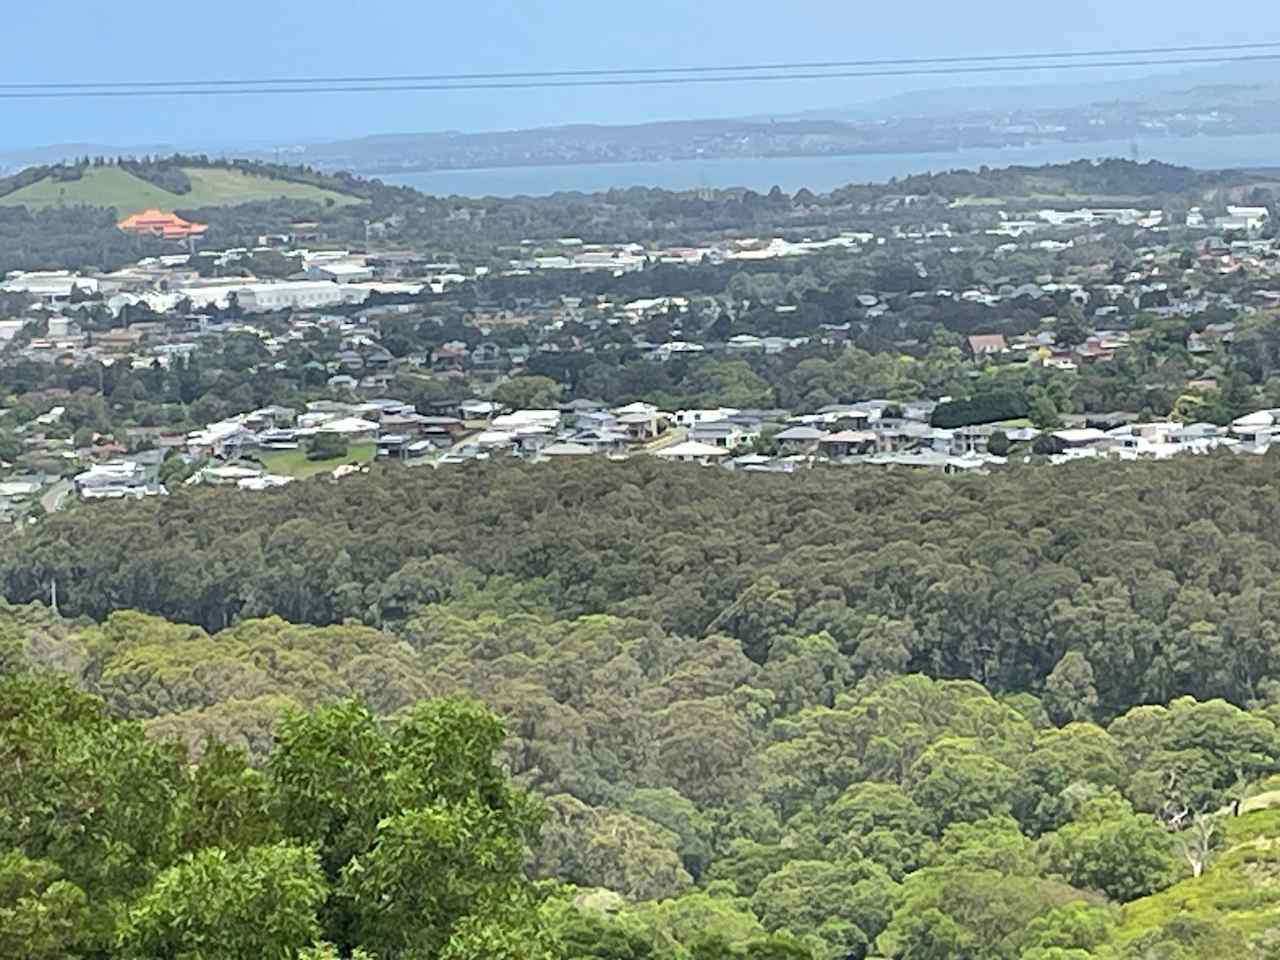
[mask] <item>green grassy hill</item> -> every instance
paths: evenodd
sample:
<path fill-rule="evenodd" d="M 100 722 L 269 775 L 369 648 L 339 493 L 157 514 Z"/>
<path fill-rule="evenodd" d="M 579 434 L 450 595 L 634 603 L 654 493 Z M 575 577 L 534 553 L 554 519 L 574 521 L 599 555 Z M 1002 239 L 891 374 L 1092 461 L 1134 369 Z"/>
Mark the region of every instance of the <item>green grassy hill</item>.
<path fill-rule="evenodd" d="M 1127 946 L 1157 930 L 1168 929 L 1172 923 L 1188 921 L 1214 927 L 1235 940 L 1244 952 L 1237 957 L 1274 956 L 1266 951 L 1280 939 L 1280 809 L 1272 808 L 1225 819 L 1225 848 L 1201 877 L 1181 881 L 1160 893 L 1126 904 L 1116 938 L 1117 945 Z"/>
<path fill-rule="evenodd" d="M 151 209 L 169 210 L 233 205 L 282 198 L 339 204 L 361 203 L 360 198 L 305 184 L 224 168 L 183 168 L 192 183 L 191 192 L 183 194 L 171 193 L 120 168 L 108 166 L 87 169 L 81 179 L 63 182 L 48 177 L 0 198 L 0 205 L 36 208 L 83 205 L 114 208 L 121 217 Z"/>

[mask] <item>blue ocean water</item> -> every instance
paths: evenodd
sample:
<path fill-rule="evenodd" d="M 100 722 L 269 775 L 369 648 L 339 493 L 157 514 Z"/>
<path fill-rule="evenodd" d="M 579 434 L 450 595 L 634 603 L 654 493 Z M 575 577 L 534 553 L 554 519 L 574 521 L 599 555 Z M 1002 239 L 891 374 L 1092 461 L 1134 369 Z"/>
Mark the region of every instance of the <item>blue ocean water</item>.
<path fill-rule="evenodd" d="M 776 185 L 791 193 L 805 186 L 817 192 L 852 183 L 880 182 L 916 173 L 983 166 L 1036 165 L 1088 158 L 1131 157 L 1134 144 L 1130 140 L 1080 143 L 1040 143 L 1017 147 L 967 149 L 943 152 L 824 157 L 765 158 L 614 163 L 450 170 L 378 175 L 384 182 L 410 186 L 432 195 L 487 196 L 545 195 L 565 191 L 596 192 L 618 187 L 647 186 L 677 189 L 745 187 L 764 192 Z M 1137 142 L 1139 158 L 1204 168 L 1280 166 L 1280 134 L 1151 138 Z"/>

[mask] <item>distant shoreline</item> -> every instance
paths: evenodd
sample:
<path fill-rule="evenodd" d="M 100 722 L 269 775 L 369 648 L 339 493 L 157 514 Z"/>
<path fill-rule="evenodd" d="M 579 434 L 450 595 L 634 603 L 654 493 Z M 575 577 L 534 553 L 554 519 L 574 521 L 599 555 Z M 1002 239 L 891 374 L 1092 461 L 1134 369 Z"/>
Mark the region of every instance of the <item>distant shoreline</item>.
<path fill-rule="evenodd" d="M 1045 141 L 1016 146 L 924 150 L 907 153 L 884 152 L 738 158 L 539 164 L 387 171 L 359 168 L 352 172 L 437 195 L 484 196 L 543 196 L 560 192 L 590 193 L 633 187 L 653 187 L 673 190 L 747 188 L 763 193 L 776 184 L 790 193 L 805 187 L 819 193 L 852 183 L 869 183 L 928 172 L 985 166 L 1036 165 L 1113 157 L 1126 158 L 1132 156 L 1133 140 Z M 1280 167 L 1280 133 L 1156 137 L 1138 141 L 1138 160 L 1155 160 L 1203 169 L 1263 169 Z"/>
<path fill-rule="evenodd" d="M 1137 143 L 1140 150 L 1153 149 L 1165 141 L 1216 140 L 1247 138 L 1280 137 L 1280 130 L 1251 133 L 1232 132 L 1150 136 L 1129 141 L 1116 138 L 1031 138 L 1015 141 L 947 145 L 937 144 L 909 147 L 905 145 L 890 145 L 819 151 L 792 150 L 745 155 L 677 156 L 643 159 L 604 159 L 592 158 L 568 159 L 552 163 L 522 161 L 518 159 L 475 165 L 458 164 L 446 165 L 424 163 L 359 165 L 351 171 L 361 176 L 371 178 L 394 176 L 512 169 L 609 166 L 634 164 L 699 163 L 837 159 L 862 157 L 964 154 L 971 151 L 1012 151 L 1063 146 L 1087 148 L 1095 144 Z M 1275 162 L 1280 166 L 1280 154 Z M 1161 159 L 1153 156 L 1141 159 Z"/>

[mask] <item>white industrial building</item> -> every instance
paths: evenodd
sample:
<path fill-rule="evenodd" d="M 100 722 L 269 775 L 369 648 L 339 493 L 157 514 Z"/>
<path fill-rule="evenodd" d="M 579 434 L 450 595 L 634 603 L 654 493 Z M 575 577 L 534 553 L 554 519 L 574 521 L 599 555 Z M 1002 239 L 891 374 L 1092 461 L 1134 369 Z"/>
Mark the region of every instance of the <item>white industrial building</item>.
<path fill-rule="evenodd" d="M 234 288 L 239 307 L 246 312 L 263 312 L 277 310 L 315 308 L 342 304 L 346 298 L 342 288 L 336 283 L 329 281 L 292 281 L 276 283 L 256 283 Z"/>

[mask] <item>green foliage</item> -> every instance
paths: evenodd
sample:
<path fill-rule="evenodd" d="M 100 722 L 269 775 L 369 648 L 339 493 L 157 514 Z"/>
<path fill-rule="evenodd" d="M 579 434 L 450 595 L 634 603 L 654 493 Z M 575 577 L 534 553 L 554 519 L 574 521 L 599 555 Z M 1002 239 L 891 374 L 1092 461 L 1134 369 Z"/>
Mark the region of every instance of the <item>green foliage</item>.
<path fill-rule="evenodd" d="M 1135 814 L 1126 801 L 1114 796 L 1103 796 L 1085 802 L 1072 821 L 1042 838 L 1041 845 L 1049 872 L 1080 888 L 1098 890 L 1123 903 L 1167 887 L 1176 875 L 1172 841 L 1166 829 L 1149 815 Z"/>
<path fill-rule="evenodd" d="M 318 432 L 307 442 L 306 456 L 309 461 L 327 461 L 339 459 L 345 457 L 348 451 L 347 439 L 340 434 L 331 432 Z"/>
<path fill-rule="evenodd" d="M 920 809 L 928 811 L 936 832 L 953 823 L 980 819 L 993 813 L 1006 813 L 1011 807 L 1016 778 L 1015 771 L 988 754 L 978 741 L 966 738 L 949 738 L 936 742 L 926 749 L 913 766 L 909 775 L 910 795 Z"/>
<path fill-rule="evenodd" d="M 502 383 L 494 390 L 493 397 L 495 402 L 513 409 L 555 409 L 560 405 L 561 387 L 555 380 L 541 376 L 520 376 Z"/>
<path fill-rule="evenodd" d="M 160 873 L 146 892 L 130 906 L 120 938 L 120 956 L 135 960 L 166 960 L 171 957 L 213 958 L 220 957 L 292 957 L 300 947 L 314 941 L 321 931 L 317 913 L 326 896 L 326 885 L 314 855 L 309 849 L 283 844 L 267 847 L 252 847 L 232 853 L 213 847 L 185 856 L 176 864 Z"/>
<path fill-rule="evenodd" d="M 785 867 L 761 881 L 752 899 L 754 910 L 767 930 L 787 929 L 794 933 L 815 935 L 830 948 L 832 956 L 861 958 L 888 923 L 897 901 L 897 887 L 883 869 L 869 863 L 831 863 L 820 861 L 791 860 Z"/>
<path fill-rule="evenodd" d="M 63 878 L 61 870 L 51 862 L 30 860 L 16 848 L 0 858 L 0 950 L 5 955 L 47 960 L 79 955 L 109 941 L 109 914 L 91 907 L 87 896 L 81 888 Z"/>
<path fill-rule="evenodd" d="M 978 870 L 960 867 L 921 869 L 904 883 L 903 899 L 892 920 L 875 945 L 882 954 L 895 960 L 951 960 L 956 957 L 970 957 L 976 960 L 1017 960 L 1031 923 L 1038 917 L 1079 897 L 1078 892 L 1042 880 L 1006 875 L 994 870 Z"/>
<path fill-rule="evenodd" d="M 940 404 L 934 411 L 931 418 L 932 425 L 943 429 L 975 424 L 982 424 L 1020 418 L 1028 415 L 1028 403 L 1026 395 L 1013 389 L 998 389 L 966 399 Z"/>
<path fill-rule="evenodd" d="M 1022 833 L 1017 821 L 1007 815 L 998 815 L 967 823 L 952 823 L 945 831 L 940 839 L 925 855 L 933 865 L 949 865 L 977 869 L 993 870 L 1015 876 L 1036 876 L 1040 871 L 1040 863 L 1033 842 Z"/>
<path fill-rule="evenodd" d="M 474 702 L 423 700 L 388 727 L 351 701 L 283 720 L 264 774 L 249 767 L 243 756 L 217 744 L 206 747 L 201 764 L 189 767 L 175 741 L 145 739 L 137 723 L 109 719 L 101 702 L 44 677 L 0 676 L 0 920 L 0 942 L 11 956 L 152 958 L 295 957 L 306 948 L 323 957 L 322 939 L 348 956 L 393 957 L 553 956 L 551 936 L 541 925 L 521 866 L 540 819 L 532 800 L 509 785 L 492 757 L 502 740 L 502 726 Z"/>

